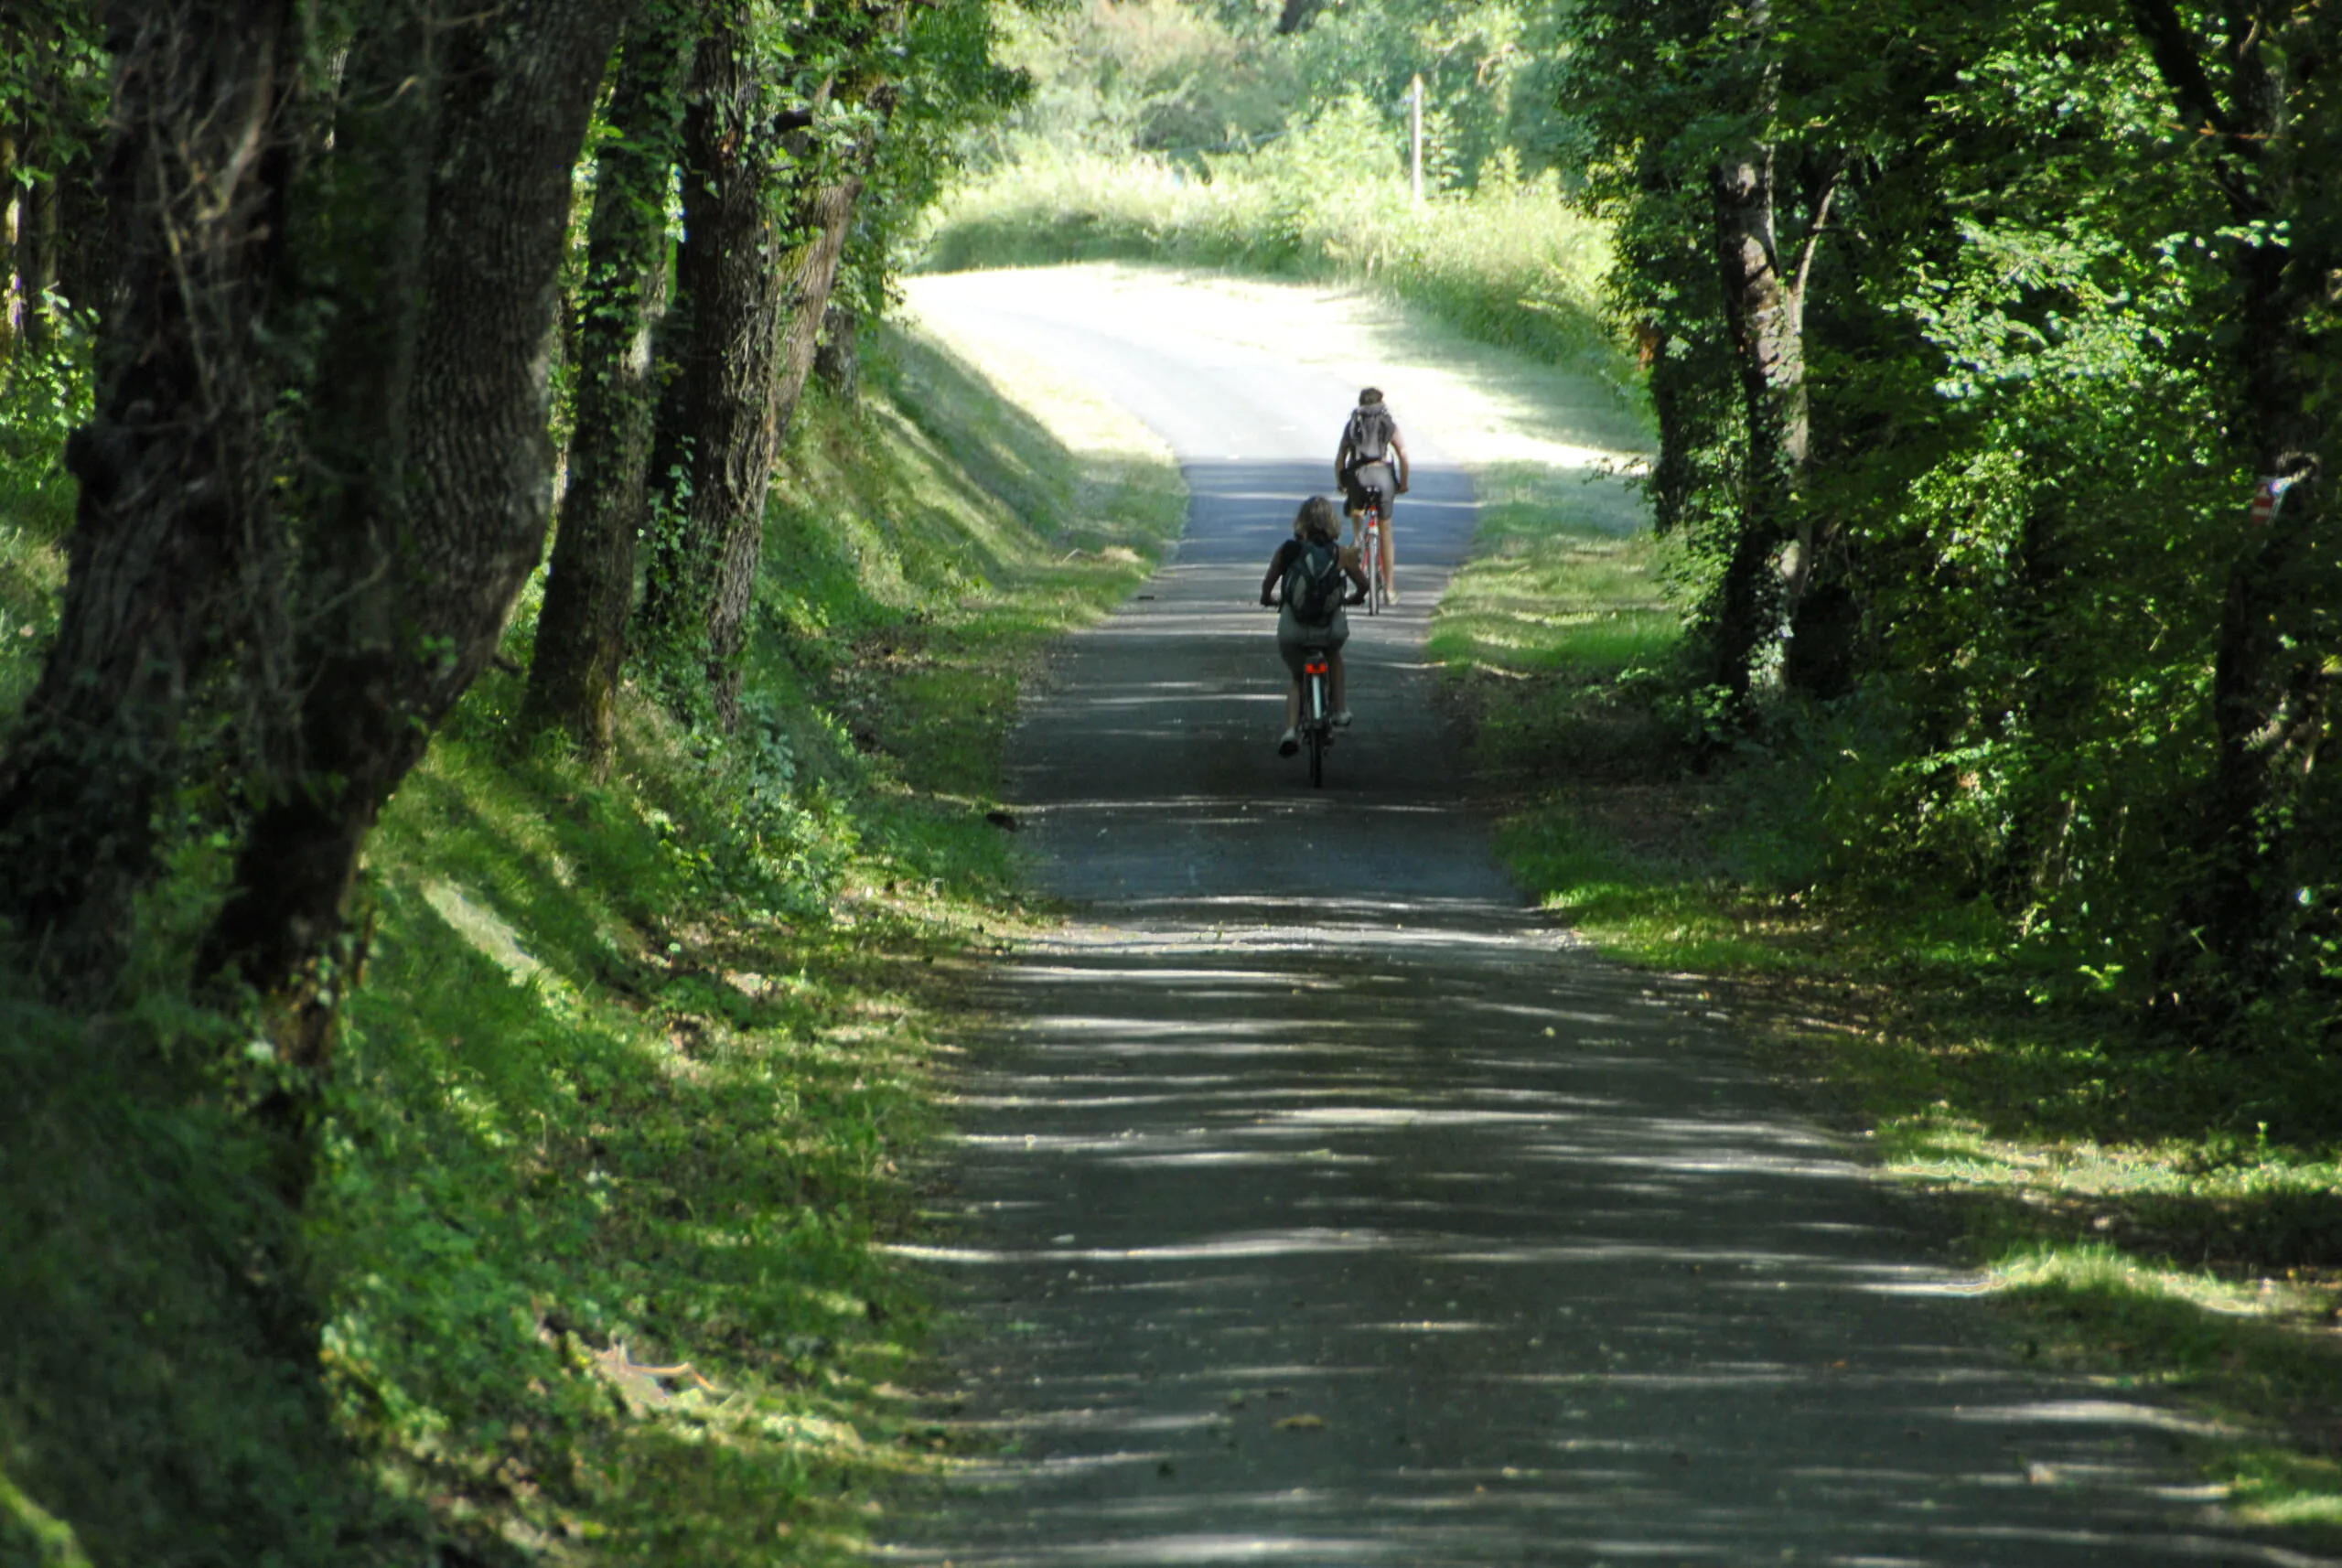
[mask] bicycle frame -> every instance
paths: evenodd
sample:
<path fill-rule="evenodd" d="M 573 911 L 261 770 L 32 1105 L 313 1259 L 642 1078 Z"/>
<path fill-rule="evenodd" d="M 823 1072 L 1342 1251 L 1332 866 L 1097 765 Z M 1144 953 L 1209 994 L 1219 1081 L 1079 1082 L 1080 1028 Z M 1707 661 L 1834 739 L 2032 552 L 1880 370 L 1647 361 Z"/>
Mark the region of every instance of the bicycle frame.
<path fill-rule="evenodd" d="M 1324 757 L 1333 740 L 1330 682 L 1330 655 L 1326 647 L 1312 645 L 1304 650 L 1301 729 L 1308 750 L 1311 784 L 1318 789 L 1323 787 Z"/>

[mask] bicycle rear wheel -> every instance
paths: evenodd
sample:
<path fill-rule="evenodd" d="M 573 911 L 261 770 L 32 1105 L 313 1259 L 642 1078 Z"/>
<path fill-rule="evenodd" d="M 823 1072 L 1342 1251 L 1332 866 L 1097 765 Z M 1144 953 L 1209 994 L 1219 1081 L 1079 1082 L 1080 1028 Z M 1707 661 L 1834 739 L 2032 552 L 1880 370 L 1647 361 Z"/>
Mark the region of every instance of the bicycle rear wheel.
<path fill-rule="evenodd" d="M 1328 660 L 1323 650 L 1313 649 L 1305 655 L 1303 726 L 1308 750 L 1312 787 L 1322 787 L 1324 754 L 1330 741 L 1330 717 Z"/>
<path fill-rule="evenodd" d="M 1366 553 L 1364 564 L 1368 584 L 1367 607 L 1370 616 L 1378 615 L 1383 602 L 1385 584 L 1381 568 L 1380 547 L 1380 523 L 1376 514 L 1370 512 L 1365 535 Z"/>

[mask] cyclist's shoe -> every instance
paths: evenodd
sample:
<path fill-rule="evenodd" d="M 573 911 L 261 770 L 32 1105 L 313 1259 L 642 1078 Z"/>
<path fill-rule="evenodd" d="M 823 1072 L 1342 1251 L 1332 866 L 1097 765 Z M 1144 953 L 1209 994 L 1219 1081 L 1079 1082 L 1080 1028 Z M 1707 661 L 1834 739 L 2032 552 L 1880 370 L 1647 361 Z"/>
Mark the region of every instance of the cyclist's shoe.
<path fill-rule="evenodd" d="M 1278 754 L 1282 757 L 1291 757 L 1298 751 L 1299 746 L 1296 729 L 1288 729 L 1281 736 L 1277 745 Z"/>
<path fill-rule="evenodd" d="M 1401 603 L 1401 596 L 1394 586 L 1386 585 L 1383 595 L 1383 599 L 1386 604 L 1395 607 Z"/>
<path fill-rule="evenodd" d="M 1346 729 L 1351 725 L 1354 717 L 1350 710 L 1344 708 L 1333 714 L 1330 722 L 1334 727 Z"/>

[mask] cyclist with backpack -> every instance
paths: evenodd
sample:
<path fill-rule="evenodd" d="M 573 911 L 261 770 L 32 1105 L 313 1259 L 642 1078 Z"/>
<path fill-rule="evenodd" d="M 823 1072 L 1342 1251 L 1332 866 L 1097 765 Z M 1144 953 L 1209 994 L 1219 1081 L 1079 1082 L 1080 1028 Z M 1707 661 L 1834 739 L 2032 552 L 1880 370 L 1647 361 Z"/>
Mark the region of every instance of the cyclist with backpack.
<path fill-rule="evenodd" d="M 1339 521 L 1331 503 L 1322 496 L 1304 501 L 1295 518 L 1293 536 L 1280 544 L 1261 584 L 1260 603 L 1280 607 L 1277 644 L 1291 677 L 1286 703 L 1286 726 L 1277 744 L 1280 756 L 1292 756 L 1297 751 L 1305 650 L 1313 646 L 1327 650 L 1334 725 L 1347 728 L 1353 718 L 1347 705 L 1342 647 L 1349 633 L 1343 604 L 1359 601 L 1367 583 L 1358 566 L 1343 560 L 1339 543 Z"/>
<path fill-rule="evenodd" d="M 1394 606 L 1400 601 L 1395 586 L 1392 515 L 1396 497 L 1409 489 L 1409 461 L 1395 418 L 1388 410 L 1380 389 L 1369 387 L 1360 390 L 1358 405 L 1346 424 L 1336 460 L 1336 478 L 1345 492 L 1354 547 L 1361 529 L 1360 515 L 1372 499 L 1380 510 L 1380 567 L 1388 601 Z"/>

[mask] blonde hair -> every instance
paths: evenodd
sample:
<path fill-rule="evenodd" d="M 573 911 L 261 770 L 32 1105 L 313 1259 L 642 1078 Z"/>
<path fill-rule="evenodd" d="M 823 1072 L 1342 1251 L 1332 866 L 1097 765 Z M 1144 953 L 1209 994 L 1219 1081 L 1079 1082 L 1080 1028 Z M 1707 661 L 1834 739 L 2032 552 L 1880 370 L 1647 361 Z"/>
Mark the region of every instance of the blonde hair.
<path fill-rule="evenodd" d="M 1293 531 L 1296 538 L 1312 532 L 1329 538 L 1336 536 L 1339 530 L 1339 522 L 1331 501 L 1322 496 L 1312 496 L 1302 503 L 1295 518 Z"/>

